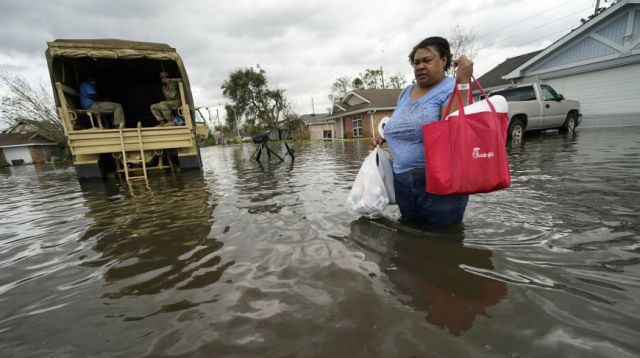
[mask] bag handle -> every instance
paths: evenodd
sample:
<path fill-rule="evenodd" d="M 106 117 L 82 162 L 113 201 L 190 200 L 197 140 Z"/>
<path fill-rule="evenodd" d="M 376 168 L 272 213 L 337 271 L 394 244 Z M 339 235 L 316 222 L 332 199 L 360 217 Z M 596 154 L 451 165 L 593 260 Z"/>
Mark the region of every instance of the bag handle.
<path fill-rule="evenodd" d="M 445 112 L 440 120 L 444 120 L 450 113 L 451 107 L 455 97 L 455 100 L 457 100 L 458 106 L 458 110 L 461 116 L 465 116 L 464 110 L 464 106 L 462 103 L 462 99 L 460 91 L 457 86 L 458 84 L 457 79 L 454 86 L 452 95 L 447 105 Z M 475 77 L 471 76 L 469 83 L 468 103 L 469 105 L 473 104 L 473 84 L 475 84 L 477 88 L 484 97 L 488 104 L 492 113 L 496 113 L 494 106 L 490 101 L 484 90 Z"/>

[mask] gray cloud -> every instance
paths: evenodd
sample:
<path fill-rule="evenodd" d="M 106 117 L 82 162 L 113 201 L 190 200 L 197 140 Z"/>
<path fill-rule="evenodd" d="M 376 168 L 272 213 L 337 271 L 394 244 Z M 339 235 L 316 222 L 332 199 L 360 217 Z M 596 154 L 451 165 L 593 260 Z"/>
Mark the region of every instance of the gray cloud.
<path fill-rule="evenodd" d="M 23 75 L 31 80 L 48 77 L 44 55 L 46 42 L 59 38 L 113 38 L 166 43 L 178 49 L 187 67 L 197 105 L 217 105 L 224 102 L 219 87 L 231 71 L 241 67 L 254 66 L 259 63 L 266 71 L 271 84 L 287 90 L 287 94 L 297 105 L 299 112 L 310 112 L 312 95 L 317 109 L 329 106 L 326 97 L 335 78 L 345 75 L 353 77 L 364 69 L 383 66 L 384 72 L 412 74 L 406 58 L 411 47 L 427 35 L 447 35 L 454 24 L 459 24 L 479 35 L 504 27 L 514 21 L 547 9 L 557 9 L 481 38 L 477 42 L 483 48 L 476 60 L 476 73 L 482 74 L 503 60 L 549 44 L 550 40 L 562 36 L 561 32 L 549 37 L 544 36 L 578 23 L 588 12 L 568 16 L 586 5 L 576 1 L 560 4 L 550 0 L 542 0 L 537 2 L 500 0 L 470 3 L 462 2 L 440 3 L 436 6 L 431 2 L 407 0 L 389 1 L 299 1 L 295 0 L 213 2 L 189 0 L 183 1 L 121 1 L 43 0 L 29 1 L 3 0 L 0 4 L 0 69 Z M 538 30 L 522 31 L 563 16 L 567 17 Z"/>

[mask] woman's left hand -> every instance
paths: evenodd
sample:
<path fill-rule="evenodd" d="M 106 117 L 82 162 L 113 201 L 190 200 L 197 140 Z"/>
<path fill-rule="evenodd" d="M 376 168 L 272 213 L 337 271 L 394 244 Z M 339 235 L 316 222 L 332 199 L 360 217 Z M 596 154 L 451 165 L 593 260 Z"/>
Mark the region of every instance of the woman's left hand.
<path fill-rule="evenodd" d="M 381 136 L 377 135 L 376 136 L 372 138 L 371 144 L 373 148 L 374 148 L 379 145 L 382 145 L 385 141 Z"/>
<path fill-rule="evenodd" d="M 470 59 L 463 55 L 457 59 L 453 61 L 453 62 L 456 67 L 456 79 L 457 83 L 469 83 L 471 79 L 473 72 L 473 63 Z"/>

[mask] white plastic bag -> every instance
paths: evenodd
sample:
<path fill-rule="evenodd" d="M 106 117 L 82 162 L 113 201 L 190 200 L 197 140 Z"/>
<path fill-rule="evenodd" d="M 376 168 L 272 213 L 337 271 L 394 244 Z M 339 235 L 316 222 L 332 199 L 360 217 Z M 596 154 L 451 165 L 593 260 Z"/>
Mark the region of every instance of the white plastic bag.
<path fill-rule="evenodd" d="M 388 204 L 395 204 L 395 194 L 393 176 L 393 172 L 392 163 L 383 149 L 376 147 L 375 152 L 377 152 L 378 164 L 378 169 L 382 177 L 389 201 Z"/>
<path fill-rule="evenodd" d="M 374 215 L 378 214 L 390 203 L 395 203 L 395 195 L 393 189 L 393 173 L 390 160 L 380 148 L 376 147 L 365 159 L 357 175 L 348 198 L 347 202 L 351 204 L 352 208 L 359 213 L 367 215 Z M 386 187 L 390 182 L 390 190 L 388 191 Z"/>

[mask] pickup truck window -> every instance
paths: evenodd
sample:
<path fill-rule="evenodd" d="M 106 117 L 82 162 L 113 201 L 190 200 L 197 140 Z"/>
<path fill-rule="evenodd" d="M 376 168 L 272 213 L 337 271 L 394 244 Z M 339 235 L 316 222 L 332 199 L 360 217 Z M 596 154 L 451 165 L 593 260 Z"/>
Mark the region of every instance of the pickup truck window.
<path fill-rule="evenodd" d="M 550 100 L 557 100 L 559 96 L 557 94 L 553 88 L 547 85 L 541 85 L 542 94 L 545 101 Z"/>
<path fill-rule="evenodd" d="M 492 92 L 490 96 L 496 95 L 500 95 L 504 97 L 508 101 L 531 101 L 536 100 L 535 92 L 532 86 L 527 86 L 523 87 L 515 88 Z"/>

